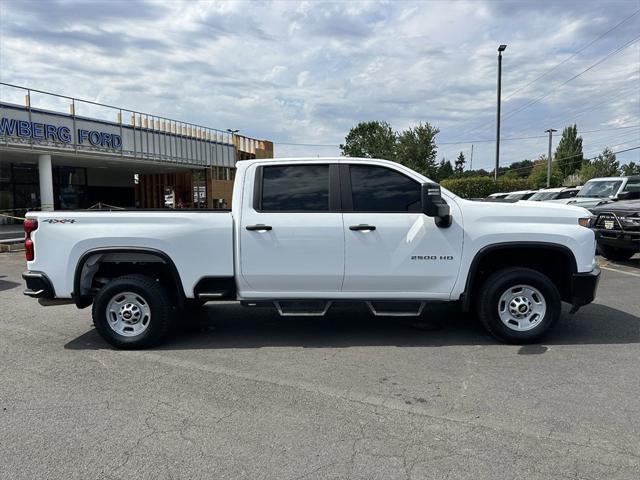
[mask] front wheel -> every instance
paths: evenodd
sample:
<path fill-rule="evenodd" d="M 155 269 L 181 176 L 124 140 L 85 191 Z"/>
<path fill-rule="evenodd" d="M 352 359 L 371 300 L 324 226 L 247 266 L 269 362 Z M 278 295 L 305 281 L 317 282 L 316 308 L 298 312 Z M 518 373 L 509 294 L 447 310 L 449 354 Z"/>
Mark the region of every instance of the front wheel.
<path fill-rule="evenodd" d="M 478 307 L 480 320 L 489 333 L 500 340 L 512 343 L 530 343 L 538 341 L 553 325 L 559 317 L 561 310 L 561 300 L 560 295 L 554 283 L 544 274 L 528 268 L 508 268 L 496 272 L 486 279 L 479 296 L 479 303 Z"/>
<path fill-rule="evenodd" d="M 92 316 L 96 328 L 104 340 L 119 349 L 135 349 L 151 347 L 159 342 L 166 334 L 171 323 L 172 307 L 167 291 L 162 285 L 151 278 L 143 275 L 129 275 L 116 278 L 99 291 L 93 303 Z"/>

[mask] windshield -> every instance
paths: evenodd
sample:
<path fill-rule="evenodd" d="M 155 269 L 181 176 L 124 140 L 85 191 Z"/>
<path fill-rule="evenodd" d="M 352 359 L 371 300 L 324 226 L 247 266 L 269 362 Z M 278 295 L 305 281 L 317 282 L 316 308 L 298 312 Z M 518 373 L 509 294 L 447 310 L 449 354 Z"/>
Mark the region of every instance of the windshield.
<path fill-rule="evenodd" d="M 560 192 L 555 191 L 549 192 L 542 191 L 536 193 L 529 198 L 529 200 L 534 201 L 541 201 L 554 199 L 558 196 Z"/>
<path fill-rule="evenodd" d="M 622 183 L 622 180 L 604 180 L 602 181 L 591 181 L 587 182 L 577 195 L 577 197 L 588 197 L 605 198 L 614 196 L 618 191 Z"/>
<path fill-rule="evenodd" d="M 511 200 L 519 200 L 524 198 L 527 194 L 526 192 L 524 193 L 516 193 L 510 194 L 503 198 L 505 198 Z"/>

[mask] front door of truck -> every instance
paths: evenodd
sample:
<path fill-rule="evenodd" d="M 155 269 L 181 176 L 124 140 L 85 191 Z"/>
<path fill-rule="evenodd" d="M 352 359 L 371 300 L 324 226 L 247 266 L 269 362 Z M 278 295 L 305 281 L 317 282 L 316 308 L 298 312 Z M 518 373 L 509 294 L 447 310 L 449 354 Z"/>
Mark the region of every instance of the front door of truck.
<path fill-rule="evenodd" d="M 335 294 L 340 291 L 344 272 L 344 235 L 342 217 L 338 207 L 338 165 L 306 163 L 278 164 L 249 167 L 245 181 L 249 190 L 244 192 L 239 234 L 240 246 L 239 265 L 244 288 L 254 296 L 291 297 L 299 293 L 300 297 L 335 298 Z"/>
<path fill-rule="evenodd" d="M 388 167 L 354 163 L 340 166 L 345 241 L 345 273 L 343 292 L 362 292 L 363 296 L 371 298 L 384 298 L 386 293 L 398 298 L 441 298 L 448 295 L 452 290 L 458 274 L 463 235 L 459 217 L 454 214 L 452 226 L 438 229 L 433 218 L 427 217 L 421 210 L 421 183 L 402 172 Z"/>

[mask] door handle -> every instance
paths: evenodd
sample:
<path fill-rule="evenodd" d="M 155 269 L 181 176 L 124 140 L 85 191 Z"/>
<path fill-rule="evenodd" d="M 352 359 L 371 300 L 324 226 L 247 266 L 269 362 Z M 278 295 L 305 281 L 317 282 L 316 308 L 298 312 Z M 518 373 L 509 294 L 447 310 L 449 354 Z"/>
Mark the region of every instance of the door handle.
<path fill-rule="evenodd" d="M 270 231 L 272 230 L 272 226 L 260 224 L 255 224 L 257 225 L 248 225 L 246 226 L 246 230 L 251 231 Z"/>
<path fill-rule="evenodd" d="M 352 225 L 348 228 L 353 231 L 371 231 L 376 230 L 376 226 L 372 225 L 362 224 L 358 224 L 360 225 Z"/>

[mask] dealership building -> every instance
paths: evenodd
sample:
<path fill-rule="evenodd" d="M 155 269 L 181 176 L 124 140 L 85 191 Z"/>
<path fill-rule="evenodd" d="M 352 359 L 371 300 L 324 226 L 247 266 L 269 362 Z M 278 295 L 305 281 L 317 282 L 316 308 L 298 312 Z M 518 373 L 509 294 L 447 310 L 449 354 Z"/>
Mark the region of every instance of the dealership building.
<path fill-rule="evenodd" d="M 270 141 L 251 138 L 230 130 L 221 130 L 109 105 L 59 95 L 0 82 L 0 215 L 0 223 L 7 223 L 10 217 L 20 217 L 29 209 L 57 210 L 100 208 L 226 208 L 230 205 L 236 161 L 244 159 L 273 157 L 273 145 Z"/>

